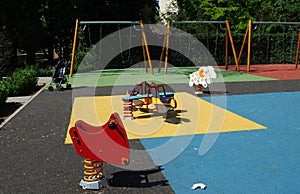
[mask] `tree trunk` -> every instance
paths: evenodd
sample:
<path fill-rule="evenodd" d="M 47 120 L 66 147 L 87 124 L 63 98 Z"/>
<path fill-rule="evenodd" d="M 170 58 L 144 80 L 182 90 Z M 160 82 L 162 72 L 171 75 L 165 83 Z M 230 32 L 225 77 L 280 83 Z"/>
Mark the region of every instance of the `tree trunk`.
<path fill-rule="evenodd" d="M 13 68 L 13 69 L 18 66 L 17 50 L 17 45 L 14 43 L 13 42 L 12 54 L 10 58 L 10 64 Z"/>
<path fill-rule="evenodd" d="M 52 66 L 54 63 L 54 48 L 52 42 L 50 42 L 48 48 L 48 62 L 49 66 Z"/>
<path fill-rule="evenodd" d="M 35 53 L 35 49 L 28 49 L 27 52 L 27 61 L 26 59 L 27 65 L 35 65 L 36 61 Z"/>

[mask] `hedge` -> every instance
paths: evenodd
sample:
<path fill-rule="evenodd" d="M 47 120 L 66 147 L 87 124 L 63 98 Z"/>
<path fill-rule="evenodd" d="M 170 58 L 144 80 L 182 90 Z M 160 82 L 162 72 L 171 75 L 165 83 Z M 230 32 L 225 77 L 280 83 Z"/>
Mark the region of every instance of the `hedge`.
<path fill-rule="evenodd" d="M 7 99 L 8 95 L 9 92 L 7 87 L 6 86 L 5 81 L 1 81 L 0 84 L 0 104 L 3 103 L 5 103 L 6 99 Z"/>
<path fill-rule="evenodd" d="M 36 88 L 37 84 L 36 72 L 33 68 L 28 67 L 24 69 L 20 69 L 16 71 L 9 77 L 0 82 L 0 103 L 4 103 L 6 100 L 8 96 L 17 96 L 28 95 L 32 93 Z"/>

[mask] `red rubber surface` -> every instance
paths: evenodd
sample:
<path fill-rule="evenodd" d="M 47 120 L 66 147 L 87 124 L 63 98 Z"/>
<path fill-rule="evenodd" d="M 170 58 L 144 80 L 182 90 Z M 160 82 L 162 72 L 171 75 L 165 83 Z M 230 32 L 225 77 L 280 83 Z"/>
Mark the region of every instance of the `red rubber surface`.
<path fill-rule="evenodd" d="M 266 77 L 273 78 L 281 80 L 295 80 L 300 79 L 300 66 L 299 64 L 297 70 L 295 64 L 262 64 L 264 65 L 259 64 L 257 65 L 251 65 L 250 68 L 250 72 L 247 72 L 247 66 L 245 65 L 240 65 L 240 72 L 243 73 L 249 73 L 254 75 Z M 228 70 L 235 71 L 235 65 L 230 65 L 228 69 Z M 221 66 L 218 68 L 225 69 L 225 66 Z"/>

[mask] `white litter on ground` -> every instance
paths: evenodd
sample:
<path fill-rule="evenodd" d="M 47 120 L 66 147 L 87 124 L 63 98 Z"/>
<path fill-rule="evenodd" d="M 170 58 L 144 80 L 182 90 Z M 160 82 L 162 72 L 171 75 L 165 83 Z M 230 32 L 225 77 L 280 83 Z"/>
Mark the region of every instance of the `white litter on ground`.
<path fill-rule="evenodd" d="M 194 190 L 201 188 L 199 189 L 205 190 L 206 189 L 206 185 L 202 183 L 196 183 L 190 188 Z"/>

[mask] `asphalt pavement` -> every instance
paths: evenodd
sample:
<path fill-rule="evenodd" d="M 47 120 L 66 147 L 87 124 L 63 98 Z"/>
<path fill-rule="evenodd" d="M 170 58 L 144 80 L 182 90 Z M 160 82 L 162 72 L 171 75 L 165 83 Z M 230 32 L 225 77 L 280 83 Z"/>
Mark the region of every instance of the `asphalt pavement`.
<path fill-rule="evenodd" d="M 79 88 L 77 89 L 51 92 L 46 90 L 42 91 L 36 96 L 0 129 L 0 193 L 95 193 L 174 193 L 171 187 L 163 174 L 163 167 L 156 166 L 149 155 L 145 153 L 138 156 L 134 156 L 135 161 L 130 161 L 138 165 L 145 165 L 149 167 L 145 170 L 130 170 L 121 168 L 107 164 L 104 165 L 104 174 L 107 178 L 110 184 L 108 187 L 97 191 L 85 191 L 78 185 L 83 173 L 83 159 L 77 155 L 72 145 L 65 145 L 64 141 L 70 118 L 72 107 L 72 98 L 74 94 L 79 92 L 87 88 Z M 216 83 L 208 89 L 205 88 L 203 96 L 216 95 L 233 95 L 278 92 L 300 91 L 300 80 L 281 81 L 277 80 L 275 81 L 239 82 L 229 83 Z M 131 86 L 121 86 L 119 87 L 109 87 L 89 88 L 97 95 L 109 95 L 124 94 Z M 174 84 L 169 87 L 177 92 L 185 91 L 189 93 L 193 93 L 193 89 L 188 87 L 187 84 Z M 144 148 L 139 140 L 130 140 L 130 149 L 143 150 Z"/>

